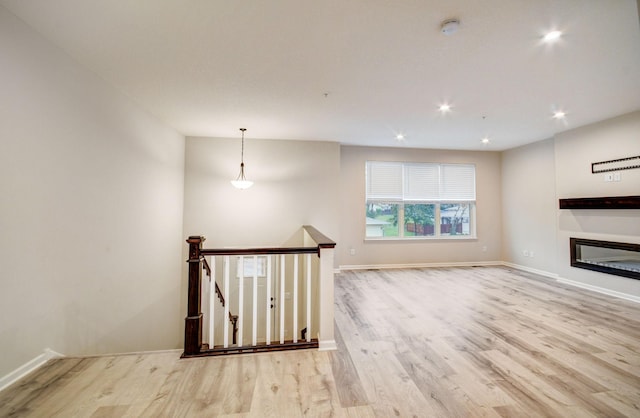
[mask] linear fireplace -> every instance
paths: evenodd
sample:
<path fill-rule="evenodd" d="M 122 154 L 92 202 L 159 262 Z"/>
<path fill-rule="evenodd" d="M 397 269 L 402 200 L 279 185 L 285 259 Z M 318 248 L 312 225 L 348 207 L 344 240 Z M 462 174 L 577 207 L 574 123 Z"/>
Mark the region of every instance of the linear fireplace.
<path fill-rule="evenodd" d="M 623 243 L 576 238 L 570 238 L 571 266 L 636 279 L 640 279 L 640 244 Z"/>

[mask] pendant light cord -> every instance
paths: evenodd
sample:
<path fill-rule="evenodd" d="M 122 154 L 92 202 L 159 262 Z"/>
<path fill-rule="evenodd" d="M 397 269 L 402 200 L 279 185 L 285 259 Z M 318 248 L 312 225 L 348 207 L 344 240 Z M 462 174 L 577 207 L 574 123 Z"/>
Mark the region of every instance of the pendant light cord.
<path fill-rule="evenodd" d="M 246 128 L 240 128 L 240 129 L 242 133 L 242 137 L 241 154 L 241 165 L 243 168 L 244 164 L 243 160 L 244 150 L 244 134 L 246 130 Z"/>
<path fill-rule="evenodd" d="M 244 171 L 244 135 L 247 128 L 239 128 L 242 133 L 241 154 L 241 161 L 240 172 L 236 180 L 232 180 L 231 182 L 233 186 L 239 189 L 246 189 L 252 186 L 253 182 L 246 179 Z"/>

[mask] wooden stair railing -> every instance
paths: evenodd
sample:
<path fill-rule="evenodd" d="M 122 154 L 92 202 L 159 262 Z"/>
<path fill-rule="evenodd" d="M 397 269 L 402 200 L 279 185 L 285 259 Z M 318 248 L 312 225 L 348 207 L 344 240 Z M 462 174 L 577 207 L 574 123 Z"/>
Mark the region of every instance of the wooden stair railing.
<path fill-rule="evenodd" d="M 304 225 L 304 246 L 298 247 L 264 248 L 227 248 L 209 249 L 201 248 L 205 238 L 201 236 L 191 236 L 186 240 L 189 246 L 188 267 L 187 315 L 185 319 L 184 351 L 181 357 L 190 357 L 293 349 L 316 348 L 326 350 L 336 349 L 333 335 L 333 252 L 336 244 L 312 226 Z M 276 259 L 278 266 L 285 266 L 285 255 L 293 262 L 293 266 L 286 267 L 294 272 L 292 276 L 286 276 L 284 267 L 277 273 L 280 291 L 279 341 L 272 340 L 270 335 L 271 326 L 267 320 L 265 324 L 266 341 L 257 341 L 257 304 L 256 300 L 258 277 L 255 268 L 253 275 L 253 299 L 252 316 L 232 315 L 229 311 L 229 303 L 216 281 L 216 274 L 208 264 L 206 257 L 212 257 L 212 266 L 216 266 L 214 257 L 222 257 L 225 263 L 229 263 L 229 256 L 238 257 L 240 268 L 244 268 L 243 257 L 252 256 L 256 265 L 259 257 L 265 257 L 268 266 Z M 202 274 L 204 270 L 213 280 L 216 286 L 208 286 L 207 290 L 211 302 L 214 291 L 233 325 L 233 346 L 228 345 L 228 332 L 226 318 L 224 322 L 225 330 L 223 334 L 225 341 L 222 346 L 209 347 L 210 343 L 203 343 L 203 314 L 201 310 L 202 286 Z M 289 283 L 293 283 L 292 300 L 293 305 L 290 318 L 293 340 L 286 339 L 285 313 L 285 280 Z M 251 344 L 244 344 L 246 336 L 243 332 L 247 321 L 251 321 L 252 331 Z M 223 277 L 225 292 L 229 282 L 229 264 L 225 264 Z M 243 285 L 239 285 L 239 312 L 247 311 L 243 308 Z M 269 293 L 270 285 L 266 285 L 267 308 L 273 300 Z M 313 254 L 317 256 L 316 266 L 313 275 L 311 267 Z M 298 264 L 299 256 L 303 256 L 303 266 Z M 312 287 L 316 289 L 317 298 L 311 294 Z M 266 279 L 268 284 L 272 276 L 269 272 Z M 306 326 L 299 324 L 297 320 L 306 321 Z M 298 282 L 305 290 L 298 290 Z M 210 313 L 212 304 L 208 302 Z M 297 335 L 300 331 L 301 340 Z M 271 266 L 266 271 L 271 272 Z"/>
<path fill-rule="evenodd" d="M 202 258 L 203 264 L 203 268 L 206 272 L 210 282 L 213 282 L 215 285 L 215 292 L 223 308 L 225 307 L 225 298 L 217 282 L 213 276 L 210 266 L 205 257 Z M 238 315 L 233 315 L 229 312 L 228 318 L 232 325 L 232 343 L 235 344 L 237 343 L 237 333 L 238 329 L 237 327 Z"/>

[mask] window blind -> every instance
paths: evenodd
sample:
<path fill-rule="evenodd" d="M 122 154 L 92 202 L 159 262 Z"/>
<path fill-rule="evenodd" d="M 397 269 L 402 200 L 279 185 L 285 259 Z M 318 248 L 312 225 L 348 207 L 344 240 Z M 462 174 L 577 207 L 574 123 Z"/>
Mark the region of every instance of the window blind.
<path fill-rule="evenodd" d="M 475 194 L 475 166 L 463 164 L 442 164 L 440 167 L 440 200 L 469 201 L 474 201 L 476 197 Z"/>
<path fill-rule="evenodd" d="M 439 174 L 438 165 L 434 164 L 404 164 L 404 171 L 405 175 L 404 180 L 404 187 L 403 200 L 437 200 L 439 196 Z"/>
<path fill-rule="evenodd" d="M 409 201 L 475 201 L 475 166 L 471 164 L 405 163 L 393 162 L 367 161 L 366 166 L 366 200 Z"/>
<path fill-rule="evenodd" d="M 366 177 L 367 188 L 366 189 L 367 199 L 402 200 L 403 192 L 402 182 L 403 174 L 403 167 L 402 163 L 388 162 L 367 162 Z"/>

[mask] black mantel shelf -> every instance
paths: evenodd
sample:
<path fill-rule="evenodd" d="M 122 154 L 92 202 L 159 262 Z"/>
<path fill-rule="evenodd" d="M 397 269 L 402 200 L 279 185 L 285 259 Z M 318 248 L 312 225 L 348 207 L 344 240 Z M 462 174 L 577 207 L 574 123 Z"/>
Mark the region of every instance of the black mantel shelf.
<path fill-rule="evenodd" d="M 562 209 L 640 209 L 640 196 L 616 196 L 612 197 L 599 197 L 581 198 L 559 199 L 559 208 Z"/>

